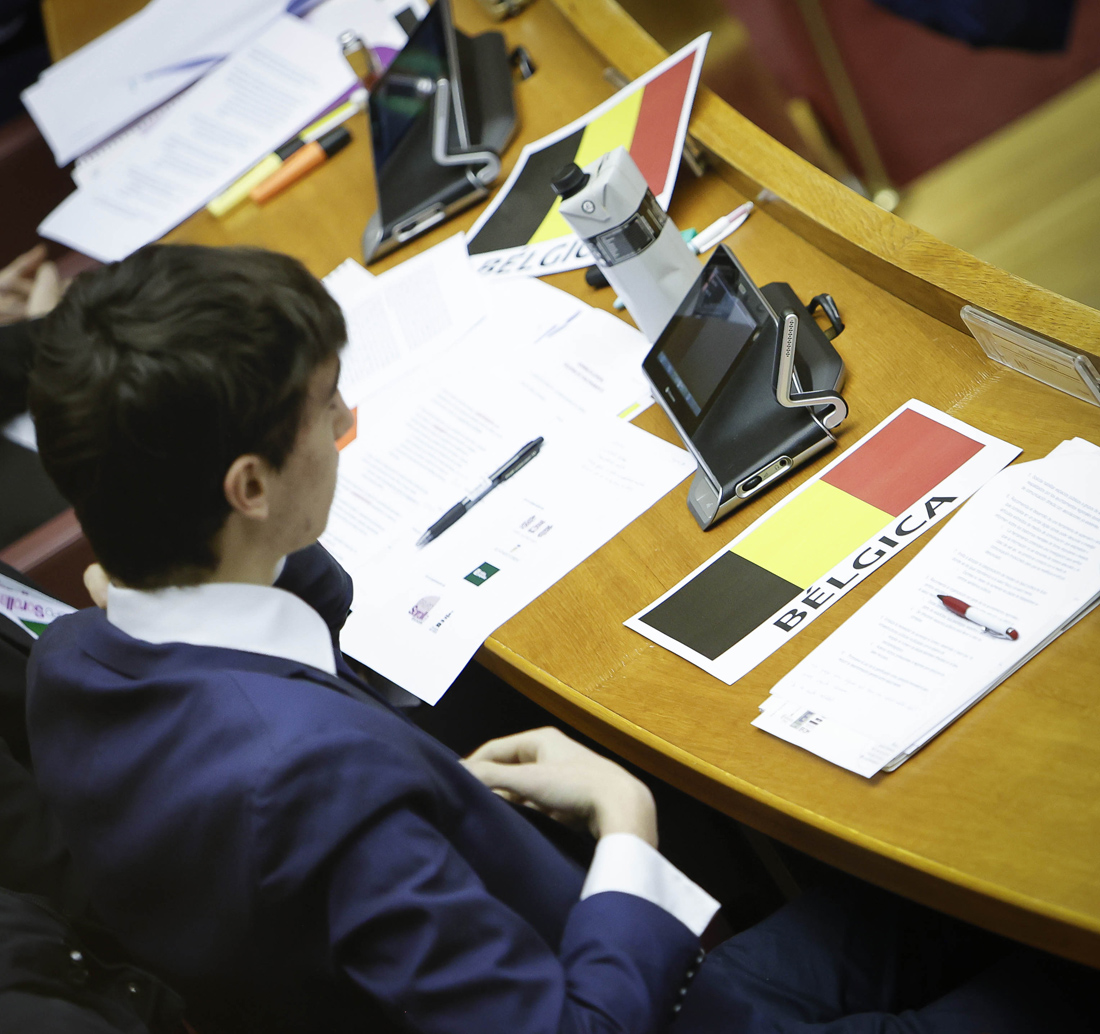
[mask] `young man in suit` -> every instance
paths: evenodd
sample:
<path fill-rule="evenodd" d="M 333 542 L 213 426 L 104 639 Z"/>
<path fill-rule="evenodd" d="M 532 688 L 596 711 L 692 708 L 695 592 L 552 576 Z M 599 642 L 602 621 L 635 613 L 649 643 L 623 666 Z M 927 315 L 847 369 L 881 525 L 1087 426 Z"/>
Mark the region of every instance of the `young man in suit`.
<path fill-rule="evenodd" d="M 76 281 L 41 335 L 30 391 L 43 462 L 75 509 L 107 575 L 93 589 L 106 606 L 56 620 L 37 645 L 30 675 L 28 718 L 35 768 L 99 913 L 138 958 L 175 981 L 190 998 L 200 1029 L 326 1031 L 404 1029 L 426 1032 L 658 1031 L 763 1031 L 808 1029 L 948 1031 L 1032 1029 L 987 986 L 901 1022 L 883 1013 L 938 990 L 927 972 L 913 986 L 892 976 L 903 953 L 895 925 L 876 915 L 856 979 L 841 966 L 861 910 L 811 898 L 728 944 L 701 967 L 700 939 L 717 903 L 657 854 L 655 812 L 649 790 L 621 768 L 549 729 L 492 741 L 463 761 L 419 729 L 352 672 L 339 651 L 338 633 L 351 605 L 351 581 L 318 544 L 336 486 L 336 446 L 351 419 L 337 389 L 344 320 L 320 284 L 290 258 L 258 251 L 154 246 Z M 591 868 L 582 873 L 496 792 L 592 830 L 598 841 Z"/>

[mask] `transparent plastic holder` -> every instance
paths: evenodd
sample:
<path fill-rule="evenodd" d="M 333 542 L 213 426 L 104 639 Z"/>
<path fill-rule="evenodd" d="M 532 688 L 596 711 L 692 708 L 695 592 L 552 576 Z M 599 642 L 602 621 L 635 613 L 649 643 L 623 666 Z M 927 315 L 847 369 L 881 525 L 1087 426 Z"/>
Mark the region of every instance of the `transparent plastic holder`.
<path fill-rule="evenodd" d="M 1096 406 L 1100 406 L 1100 377 L 1093 357 L 1066 347 L 973 306 L 965 304 L 960 312 L 960 316 L 988 357 L 1023 374 Z"/>

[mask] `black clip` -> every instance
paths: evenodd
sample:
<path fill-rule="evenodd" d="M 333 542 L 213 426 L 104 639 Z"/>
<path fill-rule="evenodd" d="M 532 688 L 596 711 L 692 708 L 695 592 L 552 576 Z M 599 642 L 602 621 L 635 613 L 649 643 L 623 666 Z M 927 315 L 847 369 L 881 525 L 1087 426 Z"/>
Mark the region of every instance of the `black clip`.
<path fill-rule="evenodd" d="M 518 46 L 510 53 L 509 60 L 516 76 L 522 81 L 527 79 L 534 75 L 537 69 L 528 52 L 523 46 Z"/>
<path fill-rule="evenodd" d="M 832 340 L 846 329 L 835 301 L 829 293 L 823 293 L 813 297 L 807 308 L 808 313 L 813 314 L 817 308 L 821 307 L 830 324 L 830 329 L 822 331 L 828 340 Z"/>

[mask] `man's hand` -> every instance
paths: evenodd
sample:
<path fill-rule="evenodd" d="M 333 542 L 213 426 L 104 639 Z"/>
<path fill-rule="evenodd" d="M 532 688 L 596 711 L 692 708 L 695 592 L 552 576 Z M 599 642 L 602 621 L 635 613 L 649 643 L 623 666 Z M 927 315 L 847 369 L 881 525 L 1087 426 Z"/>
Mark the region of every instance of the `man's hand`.
<path fill-rule="evenodd" d="M 634 833 L 652 846 L 657 847 L 656 809 L 651 793 L 645 785 L 618 765 L 573 741 L 556 729 L 547 727 L 489 741 L 477 749 L 463 762 L 473 775 L 490 788 L 508 798 L 537 809 L 567 824 L 583 824 L 597 837 L 618 832 Z"/>
<path fill-rule="evenodd" d="M 46 259 L 46 247 L 40 244 L 17 258 L 0 271 L 0 323 L 14 322 L 43 315 L 51 310 L 58 302 L 64 289 L 55 265 Z"/>
<path fill-rule="evenodd" d="M 56 266 L 53 261 L 42 261 L 37 270 L 27 298 L 25 315 L 29 320 L 49 313 L 59 302 L 67 283 L 62 282 Z"/>

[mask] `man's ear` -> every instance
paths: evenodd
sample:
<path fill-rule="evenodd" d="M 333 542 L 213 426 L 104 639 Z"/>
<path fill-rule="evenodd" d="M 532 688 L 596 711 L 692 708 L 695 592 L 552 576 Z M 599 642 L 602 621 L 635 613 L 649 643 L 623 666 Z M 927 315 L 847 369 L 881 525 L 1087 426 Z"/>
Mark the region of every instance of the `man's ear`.
<path fill-rule="evenodd" d="M 101 609 L 106 609 L 107 603 L 107 594 L 109 579 L 103 567 L 97 561 L 86 568 L 83 574 L 83 582 L 94 604 Z"/>
<path fill-rule="evenodd" d="M 223 485 L 226 498 L 233 510 L 246 518 L 256 520 L 264 520 L 269 516 L 270 506 L 269 488 L 270 466 L 262 457 L 254 454 L 246 454 L 239 457 L 231 464 L 224 478 Z"/>

